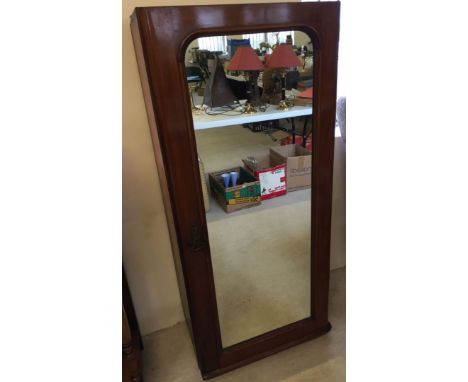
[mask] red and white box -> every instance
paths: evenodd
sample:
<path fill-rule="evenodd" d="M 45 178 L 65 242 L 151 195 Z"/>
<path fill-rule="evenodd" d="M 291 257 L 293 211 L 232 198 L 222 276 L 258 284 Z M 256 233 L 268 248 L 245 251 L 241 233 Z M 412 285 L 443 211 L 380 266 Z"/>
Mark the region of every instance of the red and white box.
<path fill-rule="evenodd" d="M 287 193 L 286 174 L 286 164 L 284 163 L 276 165 L 272 165 L 269 153 L 264 155 L 255 155 L 242 159 L 245 169 L 253 175 L 260 181 L 261 195 L 261 200 L 264 200 L 283 195 Z"/>

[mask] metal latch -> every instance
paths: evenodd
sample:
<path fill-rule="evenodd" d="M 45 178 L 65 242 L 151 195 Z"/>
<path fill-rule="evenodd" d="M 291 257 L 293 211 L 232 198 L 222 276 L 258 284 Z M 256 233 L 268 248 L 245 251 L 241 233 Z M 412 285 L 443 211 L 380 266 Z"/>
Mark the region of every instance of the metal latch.
<path fill-rule="evenodd" d="M 201 250 L 203 247 L 203 240 L 202 231 L 200 225 L 192 225 L 191 228 L 190 239 L 189 243 L 190 247 L 193 252 L 197 252 Z"/>

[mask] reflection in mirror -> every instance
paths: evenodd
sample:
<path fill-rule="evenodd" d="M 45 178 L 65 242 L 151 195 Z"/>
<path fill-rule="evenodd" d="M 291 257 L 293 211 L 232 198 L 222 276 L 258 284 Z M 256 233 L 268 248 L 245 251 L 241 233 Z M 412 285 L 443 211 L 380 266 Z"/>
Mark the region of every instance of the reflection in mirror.
<path fill-rule="evenodd" d="M 209 236 L 209 240 L 223 347 L 229 346 L 292 323 L 310 316 L 311 282 L 311 179 L 312 159 L 311 155 L 313 63 L 313 48 L 309 36 L 299 30 L 229 36 L 215 36 L 196 39 L 188 46 L 185 58 L 187 82 L 192 104 L 194 126 Z"/>

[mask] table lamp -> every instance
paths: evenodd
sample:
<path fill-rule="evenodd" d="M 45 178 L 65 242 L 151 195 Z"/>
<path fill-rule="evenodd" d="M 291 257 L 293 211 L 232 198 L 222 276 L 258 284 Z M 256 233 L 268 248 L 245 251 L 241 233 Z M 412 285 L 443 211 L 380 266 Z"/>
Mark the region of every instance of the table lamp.
<path fill-rule="evenodd" d="M 279 44 L 273 51 L 267 62 L 267 68 L 280 69 L 282 92 L 282 99 L 278 105 L 278 109 L 283 110 L 287 110 L 289 107 L 285 99 L 285 85 L 286 69 L 293 67 L 302 66 L 302 64 L 300 60 L 295 53 L 290 44 Z"/>
<path fill-rule="evenodd" d="M 226 77 L 223 66 L 220 61 L 218 56 L 215 56 L 214 68 L 208 80 L 204 93 L 203 104 L 210 108 L 223 107 L 232 107 L 230 106 L 238 102 L 238 98 L 234 95 Z"/>
<path fill-rule="evenodd" d="M 247 79 L 247 100 L 245 112 L 248 113 L 252 113 L 258 111 L 254 108 L 262 105 L 259 97 L 259 93 L 257 81 L 260 71 L 264 69 L 263 63 L 261 62 L 253 48 L 249 46 L 239 46 L 237 49 L 227 69 L 233 71 L 243 71 Z"/>

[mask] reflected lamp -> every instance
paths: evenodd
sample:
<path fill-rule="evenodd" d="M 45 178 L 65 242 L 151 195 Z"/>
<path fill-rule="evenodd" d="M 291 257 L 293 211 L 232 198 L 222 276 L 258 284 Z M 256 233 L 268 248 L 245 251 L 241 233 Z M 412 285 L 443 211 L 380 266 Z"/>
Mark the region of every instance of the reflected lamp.
<path fill-rule="evenodd" d="M 282 96 L 282 100 L 278 105 L 278 109 L 287 110 L 289 106 L 286 101 L 285 96 L 285 82 L 286 72 L 288 68 L 295 67 L 303 65 L 302 64 L 299 58 L 298 58 L 291 45 L 286 43 L 278 45 L 273 51 L 267 62 L 267 68 L 278 69 L 280 72 L 281 78 Z"/>
<path fill-rule="evenodd" d="M 239 71 L 243 72 L 247 80 L 247 100 L 245 113 L 249 113 L 256 112 L 255 107 L 261 106 L 261 101 L 260 101 L 258 85 L 257 83 L 260 71 L 264 70 L 264 65 L 258 57 L 254 49 L 249 46 L 239 46 L 237 49 L 229 64 L 227 69 L 233 71 Z"/>

